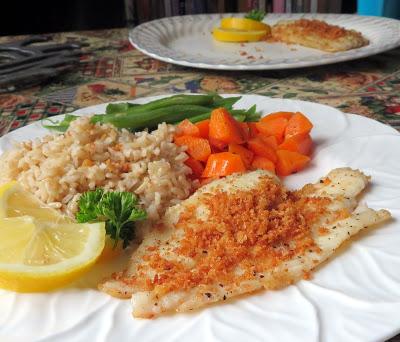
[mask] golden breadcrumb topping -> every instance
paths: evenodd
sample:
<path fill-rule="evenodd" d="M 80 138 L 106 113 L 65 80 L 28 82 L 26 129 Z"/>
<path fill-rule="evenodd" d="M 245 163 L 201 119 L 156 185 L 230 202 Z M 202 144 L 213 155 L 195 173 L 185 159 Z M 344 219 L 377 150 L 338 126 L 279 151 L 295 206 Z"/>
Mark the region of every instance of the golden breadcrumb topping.
<path fill-rule="evenodd" d="M 284 25 L 288 28 L 291 28 L 297 33 L 304 35 L 318 35 L 322 38 L 333 40 L 342 37 L 346 35 L 349 31 L 341 27 L 334 25 L 329 24 L 323 21 L 318 20 L 300 19 L 293 22 Z"/>
<path fill-rule="evenodd" d="M 232 194 L 221 191 L 211 194 L 202 195 L 202 203 L 210 211 L 206 221 L 201 220 L 195 215 L 196 206 L 188 207 L 180 216 L 175 228 L 184 233 L 179 245 L 174 251 L 175 258 L 166 258 L 161 254 L 158 246 L 149 247 L 144 257 L 145 265 L 139 265 L 137 275 L 131 279 L 119 278 L 131 285 L 135 285 L 145 290 L 155 290 L 160 294 L 175 290 L 183 290 L 197 286 L 219 283 L 234 284 L 254 277 L 260 273 L 280 264 L 284 261 L 303 254 L 307 251 L 320 252 L 313 240 L 311 228 L 326 212 L 326 208 L 331 199 L 319 197 L 304 197 L 301 191 L 291 192 L 268 177 L 264 177 L 256 190 L 246 191 L 239 190 Z M 175 256 L 189 258 L 194 261 L 191 265 L 183 262 Z M 149 278 L 149 267 L 156 273 L 153 277 Z"/>
<path fill-rule="evenodd" d="M 298 19 L 300 20 L 285 21 L 281 21 L 274 25 L 271 30 L 271 37 L 267 40 L 274 42 L 283 42 L 289 44 L 299 44 L 303 46 L 319 49 L 324 51 L 333 52 L 343 51 L 368 45 L 369 41 L 363 37 L 361 33 L 354 30 L 350 30 L 318 20 L 304 19 Z"/>

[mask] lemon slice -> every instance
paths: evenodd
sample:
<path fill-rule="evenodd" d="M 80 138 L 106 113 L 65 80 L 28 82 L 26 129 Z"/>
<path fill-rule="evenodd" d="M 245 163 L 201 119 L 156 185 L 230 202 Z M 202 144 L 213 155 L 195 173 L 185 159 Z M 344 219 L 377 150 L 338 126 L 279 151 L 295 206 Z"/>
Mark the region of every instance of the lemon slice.
<path fill-rule="evenodd" d="M 78 277 L 89 269 L 94 264 L 101 254 L 105 243 L 105 223 L 81 224 L 73 223 L 53 209 L 43 206 L 32 196 L 23 191 L 16 183 L 9 183 L 0 187 L 0 287 L 20 292 L 32 292 L 45 291 L 65 285 Z"/>
<path fill-rule="evenodd" d="M 213 31 L 213 36 L 215 40 L 226 42 L 245 42 L 258 41 L 264 38 L 267 34 L 267 30 L 254 30 L 250 31 L 242 30 L 231 29 L 215 28 Z"/>
<path fill-rule="evenodd" d="M 38 220 L 48 221 L 57 223 L 62 221 L 65 222 L 74 222 L 69 217 L 61 215 L 56 209 L 44 206 L 38 199 L 31 194 L 23 190 L 17 182 L 10 182 L 0 186 L 0 219 L 8 217 L 31 216 Z"/>
<path fill-rule="evenodd" d="M 220 28 L 225 29 L 247 30 L 250 31 L 265 30 L 269 35 L 270 31 L 270 26 L 264 23 L 250 19 L 245 18 L 229 17 L 228 18 L 224 18 L 222 19 L 220 24 Z"/>
<path fill-rule="evenodd" d="M 31 217 L 4 218 L 0 222 L 0 287 L 19 292 L 30 292 L 47 291 L 64 285 L 74 280 L 88 270 L 96 261 L 101 254 L 104 246 L 105 232 L 104 223 L 82 224 L 64 224 L 38 223 Z"/>

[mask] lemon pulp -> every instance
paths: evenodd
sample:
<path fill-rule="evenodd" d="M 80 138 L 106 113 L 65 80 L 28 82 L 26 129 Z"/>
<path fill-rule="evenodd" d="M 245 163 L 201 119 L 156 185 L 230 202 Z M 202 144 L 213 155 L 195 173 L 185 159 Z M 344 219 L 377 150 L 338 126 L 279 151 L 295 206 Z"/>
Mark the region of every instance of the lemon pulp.
<path fill-rule="evenodd" d="M 57 210 L 44 206 L 34 196 L 24 191 L 16 182 L 10 182 L 0 187 L 0 287 L 21 292 L 27 292 L 46 291 L 69 283 L 85 272 L 94 264 L 101 254 L 105 243 L 105 230 L 104 223 L 82 224 L 75 223 L 70 219 L 60 214 Z"/>

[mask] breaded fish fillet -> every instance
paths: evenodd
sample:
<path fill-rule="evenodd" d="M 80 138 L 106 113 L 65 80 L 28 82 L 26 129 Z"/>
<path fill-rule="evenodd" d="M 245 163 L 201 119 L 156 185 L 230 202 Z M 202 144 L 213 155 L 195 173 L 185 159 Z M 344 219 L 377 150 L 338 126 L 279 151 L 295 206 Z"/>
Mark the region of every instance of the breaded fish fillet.
<path fill-rule="evenodd" d="M 318 20 L 301 19 L 297 20 L 280 21 L 272 27 L 271 34 L 273 40 L 291 44 L 296 44 L 325 51 L 332 52 L 344 51 L 361 47 L 369 44 L 368 40 L 362 36 L 362 34 L 354 30 L 348 30 L 338 26 L 327 24 L 326 22 Z"/>
<path fill-rule="evenodd" d="M 265 171 L 255 171 L 240 175 L 233 175 L 204 186 L 189 198 L 168 210 L 161 224 L 152 230 L 132 257 L 129 268 L 100 285 L 101 290 L 118 297 L 131 297 L 134 317 L 152 318 L 168 311 L 187 311 L 229 298 L 261 289 L 278 289 L 308 276 L 311 270 L 332 255 L 341 244 L 364 228 L 390 218 L 390 212 L 383 210 L 375 211 L 369 208 L 354 210 L 357 205 L 356 196 L 367 186 L 368 178 L 358 170 L 343 168 L 334 170 L 315 184 L 310 184 L 298 191 L 287 191 L 275 176 Z"/>

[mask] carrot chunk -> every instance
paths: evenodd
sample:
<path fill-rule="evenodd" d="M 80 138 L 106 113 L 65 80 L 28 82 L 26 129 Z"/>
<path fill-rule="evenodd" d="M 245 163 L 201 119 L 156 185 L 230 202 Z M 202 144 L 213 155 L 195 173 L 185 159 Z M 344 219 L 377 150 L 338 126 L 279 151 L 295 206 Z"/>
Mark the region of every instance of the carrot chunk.
<path fill-rule="evenodd" d="M 256 122 L 248 122 L 247 124 L 249 128 L 249 138 L 253 138 L 257 136 L 259 133 L 259 132 L 256 126 Z"/>
<path fill-rule="evenodd" d="M 185 164 L 191 168 L 192 172 L 192 173 L 189 178 L 196 179 L 200 178 L 204 170 L 204 168 L 203 164 L 199 161 L 189 156 L 187 160 L 186 159 Z"/>
<path fill-rule="evenodd" d="M 275 150 L 268 144 L 263 141 L 263 139 L 258 136 L 254 138 L 253 138 L 248 141 L 248 147 L 252 152 L 253 150 L 254 154 L 260 156 L 265 157 L 269 159 L 273 162 L 275 163 L 277 159 L 277 156 Z"/>
<path fill-rule="evenodd" d="M 296 112 L 288 122 L 285 132 L 285 138 L 287 138 L 298 134 L 302 134 L 309 133 L 313 127 L 313 126 L 310 120 L 300 112 Z"/>
<path fill-rule="evenodd" d="M 274 136 L 277 138 L 278 142 L 282 142 L 284 136 L 285 130 L 288 124 L 288 120 L 287 119 L 282 117 L 277 117 L 279 118 L 272 119 L 266 122 L 265 121 L 261 121 L 257 123 L 256 124 L 257 129 L 261 132 L 260 133 L 268 137 L 269 136 Z"/>
<path fill-rule="evenodd" d="M 198 127 L 187 119 L 185 119 L 177 125 L 177 130 L 175 135 L 177 136 L 181 136 L 186 135 L 196 137 L 200 137 L 200 131 Z"/>
<path fill-rule="evenodd" d="M 237 122 L 237 123 L 241 129 L 242 136 L 244 140 L 244 142 L 248 140 L 250 136 L 250 130 L 248 124 L 245 122 Z"/>
<path fill-rule="evenodd" d="M 195 124 L 199 131 L 199 135 L 202 139 L 203 138 L 207 139 L 209 135 L 209 124 L 210 120 L 208 119 L 195 123 L 197 124 Z"/>
<path fill-rule="evenodd" d="M 304 134 L 299 134 L 286 138 L 283 143 L 279 145 L 278 149 L 285 150 L 294 151 L 292 152 L 297 152 L 304 155 L 310 155 L 311 150 L 312 148 L 313 142 L 309 134 L 307 133 L 302 133 Z"/>
<path fill-rule="evenodd" d="M 226 149 L 227 145 L 228 144 L 217 139 L 211 138 L 211 137 L 208 139 L 212 149 L 213 153 L 222 152 Z"/>
<path fill-rule="evenodd" d="M 241 144 L 245 142 L 242 130 L 240 126 L 237 121 L 233 118 L 225 108 L 217 108 L 212 111 L 210 119 L 209 128 L 209 137 L 219 140 L 228 144 L 231 143 Z"/>
<path fill-rule="evenodd" d="M 259 135 L 258 135 L 263 141 L 264 142 L 268 145 L 275 150 L 279 149 L 278 148 L 278 142 L 276 137 L 275 136 L 271 136 L 267 137 L 261 134 Z"/>
<path fill-rule="evenodd" d="M 286 176 L 299 171 L 303 169 L 307 165 L 310 160 L 310 158 L 299 153 L 285 150 L 277 150 L 277 156 L 276 171 L 279 176 Z"/>
<path fill-rule="evenodd" d="M 263 122 L 267 122 L 271 120 L 273 120 L 277 118 L 284 118 L 288 120 L 292 117 L 294 113 L 292 112 L 287 112 L 279 111 L 281 112 L 277 112 L 271 113 L 260 119 L 262 120 L 259 121 Z"/>
<path fill-rule="evenodd" d="M 229 144 L 228 151 L 228 152 L 236 154 L 240 156 L 243 162 L 247 169 L 250 167 L 254 156 L 254 153 L 241 145 L 235 144 L 231 143 L 233 144 Z"/>
<path fill-rule="evenodd" d="M 174 143 L 179 146 L 187 146 L 186 152 L 192 157 L 197 160 L 202 161 L 207 161 L 207 160 L 211 153 L 211 148 L 208 140 L 202 138 L 189 136 L 184 134 L 183 136 L 175 137 Z"/>
<path fill-rule="evenodd" d="M 259 156 L 255 156 L 253 160 L 251 165 L 253 169 L 261 169 L 275 173 L 275 164 L 267 158 Z"/>
<path fill-rule="evenodd" d="M 220 153 L 211 154 L 208 158 L 207 163 L 202 175 L 203 178 L 215 177 L 226 176 L 238 172 L 242 172 L 247 171 L 239 155 L 228 152 L 222 152 Z"/>

